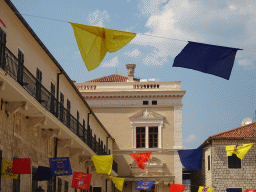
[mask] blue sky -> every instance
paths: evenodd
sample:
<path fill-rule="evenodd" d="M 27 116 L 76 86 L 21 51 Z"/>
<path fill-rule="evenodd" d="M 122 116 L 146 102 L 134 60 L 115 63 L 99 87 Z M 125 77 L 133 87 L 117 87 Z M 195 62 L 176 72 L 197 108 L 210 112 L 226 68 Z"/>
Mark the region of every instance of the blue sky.
<path fill-rule="evenodd" d="M 241 126 L 242 120 L 246 117 L 253 119 L 256 108 L 256 69 L 255 65 L 256 57 L 256 16 L 256 0 L 232 0 L 228 1 L 182 0 L 178 1 L 172 0 L 78 0 L 74 1 L 62 0 L 12 0 L 17 9 L 22 13 L 77 23 L 97 26 L 138 33 L 136 37 L 124 48 L 114 53 L 108 53 L 99 67 L 89 72 L 86 68 L 80 55 L 72 28 L 69 23 L 60 22 L 23 15 L 25 19 L 72 79 L 81 82 L 113 74 L 117 72 L 126 75 L 126 63 L 136 63 L 135 76 L 144 79 L 154 78 L 159 81 L 181 81 L 181 88 L 187 91 L 183 99 L 183 148 L 196 148 L 210 136 L 225 131 Z M 255 52 L 245 51 L 238 51 L 236 57 L 230 80 L 226 80 L 215 76 L 184 68 L 172 67 L 174 58 L 186 44 L 186 42 L 172 40 L 167 38 L 171 38 L 245 49 L 250 50 L 255 50 Z"/>

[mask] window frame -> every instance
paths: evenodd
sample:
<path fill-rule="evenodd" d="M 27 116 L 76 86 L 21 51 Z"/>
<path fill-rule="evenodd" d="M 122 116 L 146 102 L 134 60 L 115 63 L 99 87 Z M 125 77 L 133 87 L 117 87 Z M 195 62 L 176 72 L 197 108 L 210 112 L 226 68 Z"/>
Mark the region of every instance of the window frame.
<path fill-rule="evenodd" d="M 136 148 L 147 148 L 146 147 L 146 127 L 140 127 L 136 127 Z M 137 140 L 138 136 L 139 135 L 140 137 L 140 147 L 138 147 L 138 138 Z M 144 132 L 143 132 L 140 130 L 140 133 L 137 132 L 138 129 L 142 129 L 144 128 Z M 143 143 L 141 140 L 144 139 L 145 140 Z M 144 147 L 142 145 L 144 142 Z M 144 138 L 143 137 L 144 135 Z"/>

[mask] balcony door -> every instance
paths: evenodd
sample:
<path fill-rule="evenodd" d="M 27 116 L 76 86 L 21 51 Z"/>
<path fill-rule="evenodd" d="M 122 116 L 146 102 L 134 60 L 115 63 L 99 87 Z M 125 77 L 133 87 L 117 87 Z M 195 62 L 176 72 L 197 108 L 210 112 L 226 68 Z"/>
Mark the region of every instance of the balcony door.
<path fill-rule="evenodd" d="M 38 68 L 37 67 L 36 80 L 36 98 L 40 103 L 41 101 L 41 95 L 42 81 L 42 71 Z"/>
<path fill-rule="evenodd" d="M 23 52 L 19 49 L 18 50 L 18 63 L 17 76 L 17 80 L 20 85 L 23 86 L 23 80 L 24 64 L 24 56 Z"/>
<path fill-rule="evenodd" d="M 0 27 L 0 67 L 4 69 L 5 67 L 5 55 L 6 39 L 6 34 Z"/>

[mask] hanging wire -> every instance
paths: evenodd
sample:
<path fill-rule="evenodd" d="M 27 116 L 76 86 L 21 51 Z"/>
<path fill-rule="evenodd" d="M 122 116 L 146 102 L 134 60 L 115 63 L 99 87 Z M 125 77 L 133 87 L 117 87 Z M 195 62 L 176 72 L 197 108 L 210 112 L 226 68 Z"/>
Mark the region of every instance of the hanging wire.
<path fill-rule="evenodd" d="M 0 9 L 0 11 L 5 12 L 11 12 L 16 14 L 30 16 L 32 17 L 44 19 L 51 20 L 59 22 L 70 23 L 69 21 L 62 20 L 56 19 L 45 17 L 38 16 L 22 13 L 16 12 L 4 10 L 2 9 Z M 152 35 L 140 33 L 135 33 L 138 34 L 145 36 L 154 37 L 168 39 L 178 41 L 185 42 L 189 42 L 188 40 L 184 40 L 175 38 L 165 37 Z M 238 51 L 245 51 L 256 52 L 256 50 L 242 49 Z"/>

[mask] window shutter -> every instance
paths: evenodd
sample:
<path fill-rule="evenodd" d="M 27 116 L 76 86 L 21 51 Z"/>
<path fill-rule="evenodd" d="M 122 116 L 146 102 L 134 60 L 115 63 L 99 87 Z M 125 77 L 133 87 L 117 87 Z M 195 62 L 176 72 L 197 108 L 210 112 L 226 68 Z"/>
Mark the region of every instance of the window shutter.
<path fill-rule="evenodd" d="M 62 181 L 59 177 L 58 180 L 58 187 L 57 191 L 60 192 L 62 192 Z"/>

